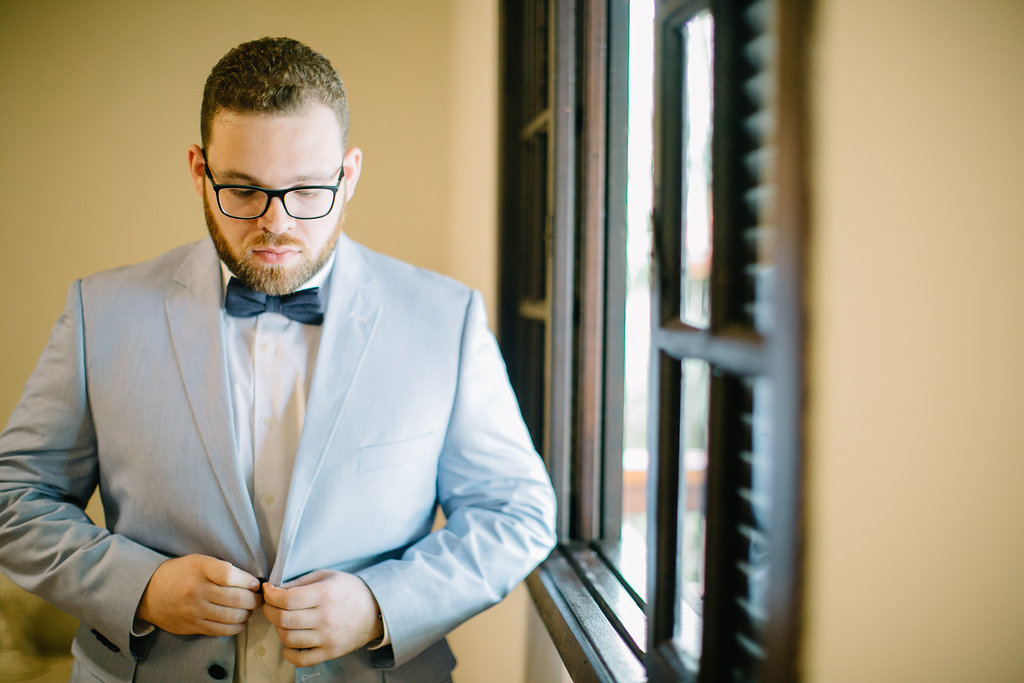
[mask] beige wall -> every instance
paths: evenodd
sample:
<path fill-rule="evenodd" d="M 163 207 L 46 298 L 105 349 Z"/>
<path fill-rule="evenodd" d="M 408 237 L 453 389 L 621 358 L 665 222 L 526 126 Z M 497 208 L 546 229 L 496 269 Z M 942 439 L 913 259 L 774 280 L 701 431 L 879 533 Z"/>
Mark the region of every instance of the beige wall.
<path fill-rule="evenodd" d="M 102 269 L 144 260 L 176 245 L 205 236 L 200 204 L 187 175 L 185 148 L 198 140 L 198 114 L 203 80 L 215 61 L 234 44 L 263 35 L 292 35 L 326 54 L 340 71 L 349 90 L 352 112 L 351 143 L 364 149 L 364 171 L 348 215 L 347 230 L 355 239 L 405 260 L 448 274 L 482 290 L 493 315 L 495 300 L 497 0 L 406 0 L 395 2 L 311 0 L 301 3 L 254 0 L 244 2 L 99 0 L 0 0 L 0 227 L 4 243 L 0 263 L 0 421 L 5 423 L 60 311 L 71 280 Z M 451 640 L 460 663 L 456 681 L 523 681 L 526 658 L 526 623 L 532 607 L 522 588 L 510 600 L 457 630 Z"/>
<path fill-rule="evenodd" d="M 1024 182 L 1024 80 L 1024 3 L 1014 0 L 965 3 L 942 0 L 820 0 L 812 56 L 812 216 L 809 355 L 808 532 L 805 671 L 810 681 L 1003 681 L 1024 679 L 1024 547 L 1020 525 L 1024 517 L 1024 267 L 1024 224 L 1020 207 Z"/>

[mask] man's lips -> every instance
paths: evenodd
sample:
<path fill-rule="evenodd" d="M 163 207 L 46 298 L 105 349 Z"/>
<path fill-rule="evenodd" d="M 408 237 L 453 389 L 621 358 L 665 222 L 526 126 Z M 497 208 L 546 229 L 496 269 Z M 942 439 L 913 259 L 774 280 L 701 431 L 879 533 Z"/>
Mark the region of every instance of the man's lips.
<path fill-rule="evenodd" d="M 257 248 L 252 250 L 252 256 L 261 261 L 270 264 L 282 264 L 287 262 L 299 254 L 299 250 L 288 248 Z"/>

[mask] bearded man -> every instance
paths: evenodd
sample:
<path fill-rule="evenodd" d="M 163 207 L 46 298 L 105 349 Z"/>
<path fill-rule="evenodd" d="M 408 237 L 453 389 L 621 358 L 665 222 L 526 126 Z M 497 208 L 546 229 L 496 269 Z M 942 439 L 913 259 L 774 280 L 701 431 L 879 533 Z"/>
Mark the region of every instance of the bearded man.
<path fill-rule="evenodd" d="M 205 85 L 201 114 L 201 144 L 188 148 L 189 171 L 204 205 L 210 238 L 177 248 L 149 262 L 93 275 L 72 284 L 65 309 L 0 439 L 0 566 L 14 581 L 82 621 L 73 645 L 73 681 L 448 681 L 455 663 L 443 635 L 500 599 L 546 556 L 554 544 L 554 499 L 550 481 L 525 428 L 478 293 L 441 276 L 401 263 L 356 244 L 343 234 L 344 213 L 360 178 L 362 152 L 347 145 L 348 111 L 343 83 L 326 58 L 292 39 L 267 38 L 239 45 L 216 64 Z M 103 504 L 106 528 L 93 524 L 82 510 L 97 487 Z M 445 525 L 433 528 L 439 506 Z"/>

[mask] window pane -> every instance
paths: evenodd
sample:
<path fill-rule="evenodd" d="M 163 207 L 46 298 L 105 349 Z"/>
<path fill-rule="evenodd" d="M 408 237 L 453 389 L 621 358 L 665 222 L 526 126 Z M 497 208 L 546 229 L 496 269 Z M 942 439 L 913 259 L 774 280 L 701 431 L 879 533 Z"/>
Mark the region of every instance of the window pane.
<path fill-rule="evenodd" d="M 685 360 L 682 369 L 682 402 L 680 420 L 680 471 L 682 475 L 679 484 L 679 540 L 677 554 L 680 566 L 677 590 L 678 602 L 676 632 L 676 642 L 685 656 L 699 659 L 704 588 L 704 574 L 706 510 L 705 502 L 708 449 L 709 366 L 701 361 Z"/>
<path fill-rule="evenodd" d="M 627 580 L 641 598 L 646 599 L 646 486 L 648 462 L 647 433 L 648 372 L 650 352 L 650 269 L 651 235 L 650 221 L 653 187 L 652 165 L 653 55 L 654 0 L 634 0 L 630 2 L 629 95 L 627 154 L 628 173 L 627 190 L 627 286 L 625 309 L 623 507 L 621 535 L 624 547 L 632 550 L 622 558 L 634 557 L 635 563 L 621 567 Z"/>
<path fill-rule="evenodd" d="M 712 120 L 712 65 L 713 61 L 712 46 L 713 23 L 710 11 L 704 9 L 688 21 L 682 29 L 684 68 L 682 120 L 684 165 L 682 190 L 684 225 L 680 227 L 683 233 L 682 293 L 681 316 L 683 321 L 691 325 L 704 328 L 708 326 L 710 309 L 709 286 L 712 262 L 711 155 Z"/>

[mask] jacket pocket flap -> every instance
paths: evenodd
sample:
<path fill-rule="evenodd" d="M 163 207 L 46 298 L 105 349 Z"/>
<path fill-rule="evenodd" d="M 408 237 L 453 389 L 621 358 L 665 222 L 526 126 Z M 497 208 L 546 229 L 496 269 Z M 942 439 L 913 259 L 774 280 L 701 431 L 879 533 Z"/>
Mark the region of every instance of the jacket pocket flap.
<path fill-rule="evenodd" d="M 357 451 L 358 471 L 366 471 L 398 466 L 409 463 L 424 455 L 432 452 L 429 448 L 432 441 L 433 431 L 416 436 L 382 443 L 371 444 L 360 446 Z"/>

